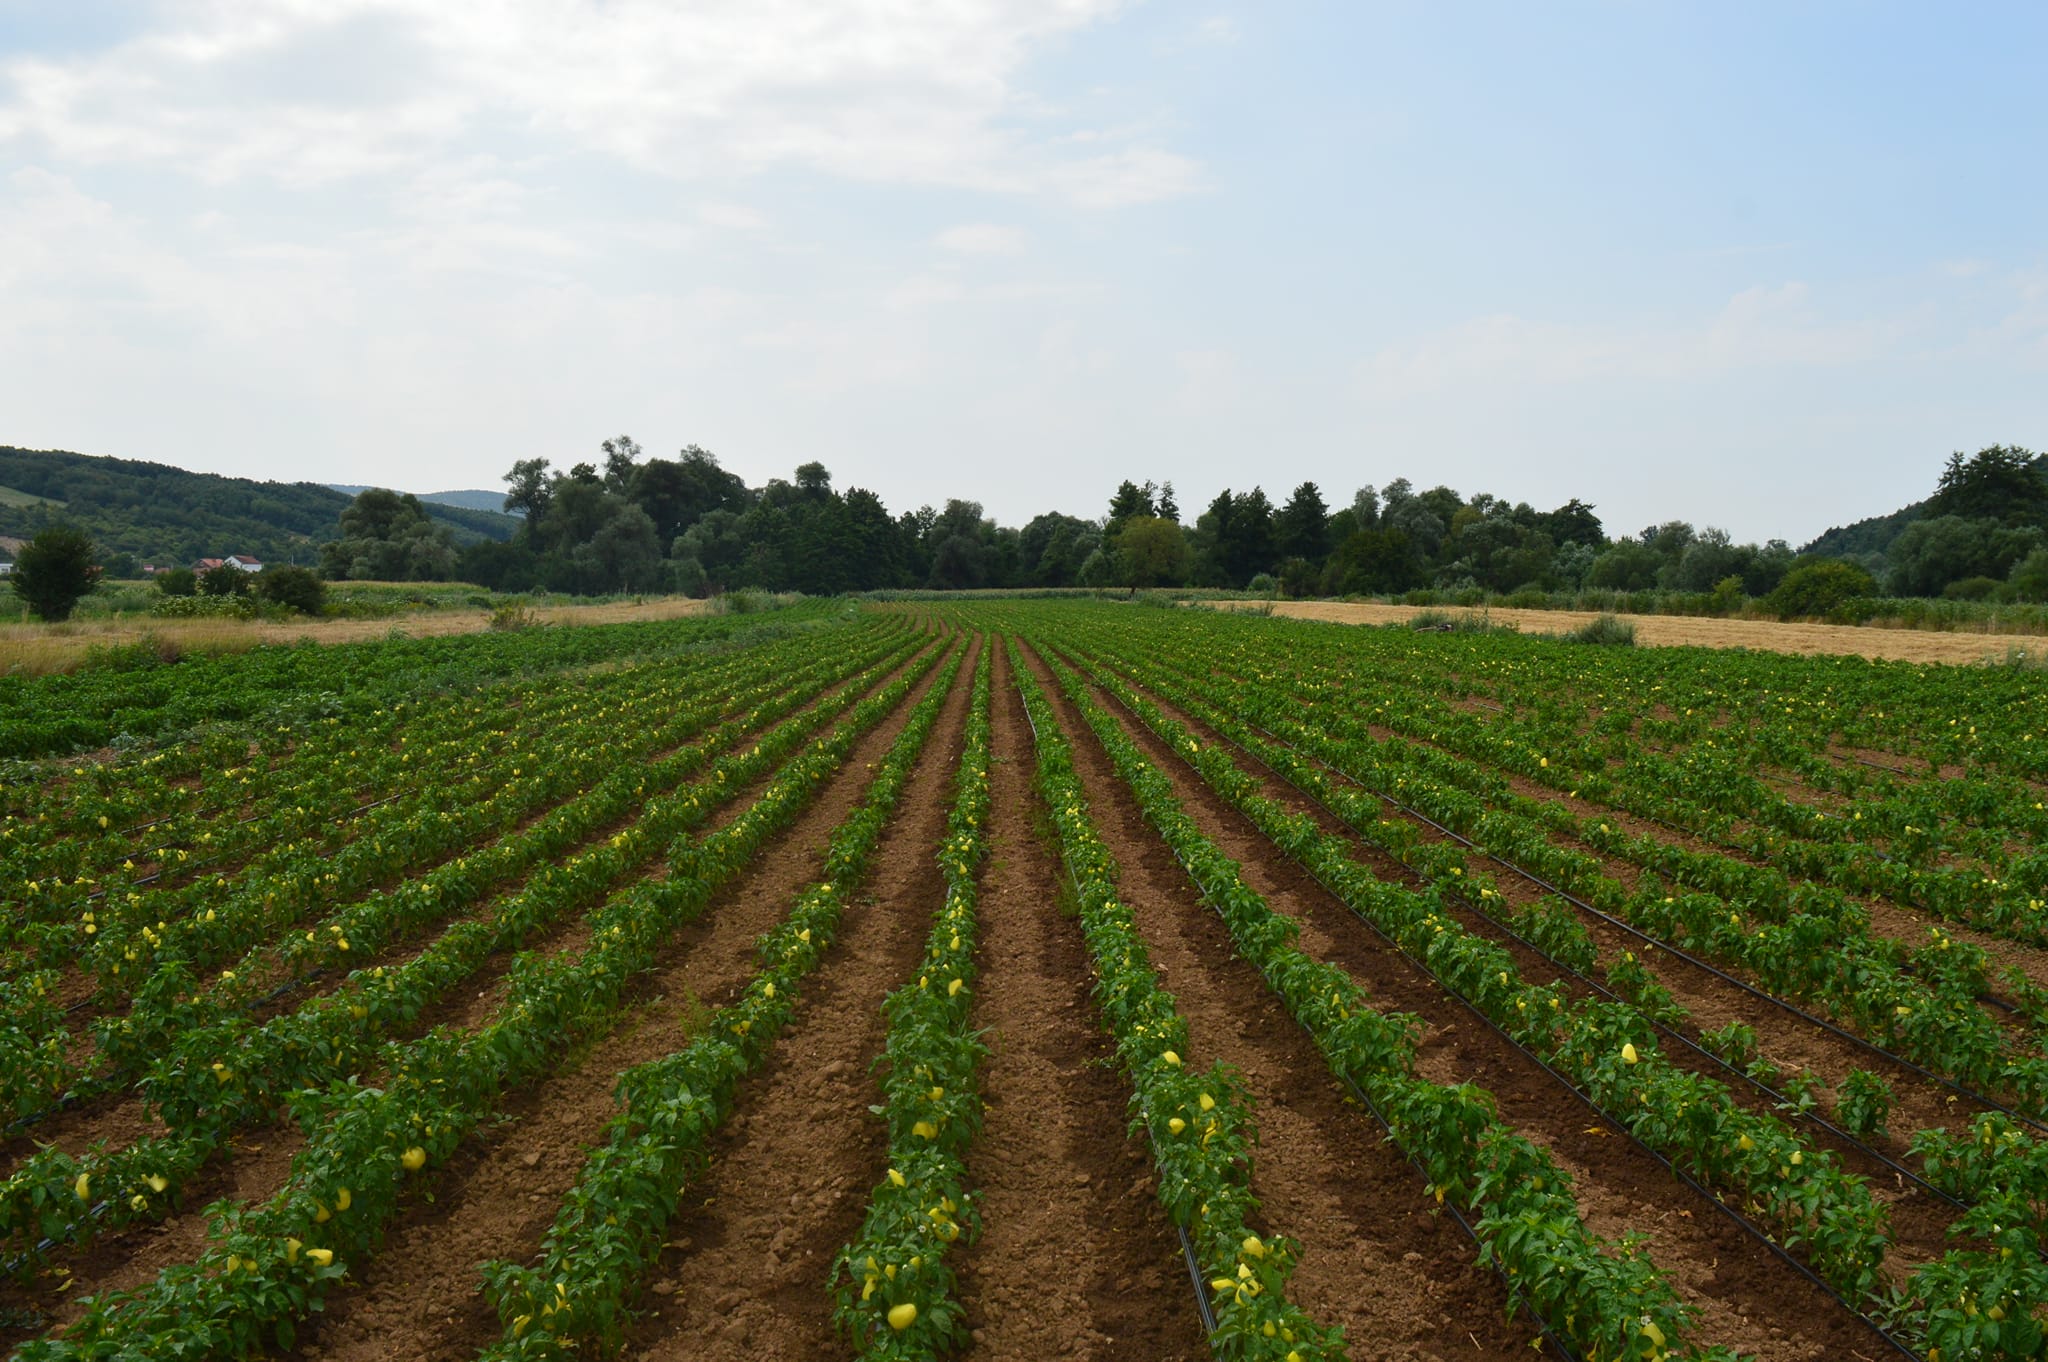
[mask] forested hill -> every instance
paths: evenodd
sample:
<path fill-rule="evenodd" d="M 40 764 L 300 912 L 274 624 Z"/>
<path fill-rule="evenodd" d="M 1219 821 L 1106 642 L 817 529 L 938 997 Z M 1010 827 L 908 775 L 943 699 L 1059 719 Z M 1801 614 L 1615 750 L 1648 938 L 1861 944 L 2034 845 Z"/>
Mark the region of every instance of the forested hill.
<path fill-rule="evenodd" d="M 1923 500 L 1886 515 L 1870 517 L 1846 526 L 1832 527 L 1800 550 L 1803 554 L 1861 559 L 1867 555 L 1884 555 L 1905 528 L 1926 515 L 1929 503 Z"/>
<path fill-rule="evenodd" d="M 197 558 L 247 554 L 269 563 L 315 564 L 320 543 L 336 536 L 340 513 L 351 497 L 320 484 L 261 481 L 200 473 L 142 461 L 0 446 L 0 535 L 27 538 L 54 520 L 76 525 L 90 532 L 114 567 L 123 555 L 140 562 L 186 565 Z M 433 521 L 448 526 L 458 544 L 510 538 L 520 523 L 515 516 L 432 504 L 426 508 Z"/>
<path fill-rule="evenodd" d="M 504 515 L 504 490 L 476 489 L 460 489 L 446 491 L 414 493 L 418 500 L 425 504 L 487 512 L 497 515 Z M 364 485 L 344 484 L 325 484 L 331 488 L 352 497 L 367 489 Z M 501 539 L 509 536 L 509 531 L 505 534 L 492 536 Z M 515 527 L 518 518 L 514 516 Z"/>

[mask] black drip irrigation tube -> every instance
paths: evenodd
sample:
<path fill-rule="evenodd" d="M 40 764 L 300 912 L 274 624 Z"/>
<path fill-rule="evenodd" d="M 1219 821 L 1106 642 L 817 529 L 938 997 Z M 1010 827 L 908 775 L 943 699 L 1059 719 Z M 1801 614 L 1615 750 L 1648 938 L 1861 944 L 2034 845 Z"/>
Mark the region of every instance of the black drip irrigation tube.
<path fill-rule="evenodd" d="M 1332 1071 L 1333 1075 L 1386 1133 L 1387 1139 L 1428 1183 L 1428 1174 L 1421 1162 L 1396 1142 L 1392 1124 L 1369 1095 L 1349 1077 Z M 1540 1333 L 1557 1355 L 1569 1362 L 1582 1362 L 1578 1354 L 1558 1337 L 1496 1260 L 1492 1266 L 1511 1299 L 1521 1299 Z M 1206 1297 L 1198 1263 L 1185 1228 L 1176 1226 L 1205 1327 L 1212 1332 L 1217 1325 Z M 1471 1221 L 1454 1204 L 1442 1203 L 1476 1248 L 1483 1251 L 1485 1247 Z M 1203 902 L 1220 916 L 1206 887 L 1176 852 L 1175 858 L 1189 879 L 1200 889 Z M 1077 896 L 1079 889 L 1062 853 L 1062 865 Z M 1024 710 L 1037 740 L 1037 728 L 1027 705 Z M 1312 1046 L 1321 1049 L 1312 1032 L 1302 1027 Z"/>
<path fill-rule="evenodd" d="M 43 1109 L 15 1119 L 0 1131 L 0 1139 L 11 1139 L 55 1115 L 74 1109 L 85 1102 L 118 1090 L 120 1079 L 111 1078 L 87 1079 L 79 1086 L 68 1090 Z M 300 976 L 284 981 L 247 1005 L 245 1011 L 250 1013 L 325 976 L 328 968 L 323 966 Z M 94 1001 L 87 999 L 68 1008 L 66 1012 L 74 1012 Z"/>
<path fill-rule="evenodd" d="M 2048 1137 L 2048 1124 L 1894 1053 L 1791 1002 L 1759 988 L 1681 948 L 1662 941 L 1630 923 L 1604 911 L 1505 858 L 1498 855 L 1395 798 L 1369 786 L 1333 764 L 1309 756 L 1261 725 L 1250 725 L 1275 744 L 1320 767 L 1411 818 L 1606 923 L 1820 1029 L 1887 1062 L 1900 1067 L 1977 1104 L 2011 1118 Z M 1322 808 L 1341 823 L 1345 820 L 1275 771 L 1273 775 Z M 1872 1157 L 1891 1164 L 1885 1157 L 1871 1150 Z M 1521 941 L 1509 928 L 1500 929 Z M 1726 1062 L 1705 1052 L 1724 1067 Z M 1232 743 L 1241 752 L 1243 745 Z"/>
<path fill-rule="evenodd" d="M 1707 1064 L 1752 1089 L 1780 1111 L 1792 1113 L 1957 1210 L 1967 1210 L 1970 1204 L 1934 1186 L 1920 1175 L 1733 1064 L 1675 1028 L 1645 1013 L 1640 1014 L 1652 1028 Z M 1633 1003 L 1602 982 L 1562 962 L 1460 893 L 1452 895 L 1490 928 L 1523 947 L 1602 998 L 1634 1007 Z M 1342 815 L 1242 746 L 1225 737 L 1225 741 L 1338 824 L 1349 827 Z M 1394 800 L 1387 802 L 1470 848 L 1473 844 Z M 1112 692 L 1108 692 L 1137 723 L 1144 721 Z"/>
<path fill-rule="evenodd" d="M 331 817 L 338 824 L 342 824 L 372 810 L 419 791 L 424 786 L 416 784 Z M 194 874 L 227 861 L 231 856 L 224 854 L 190 867 L 190 872 Z M 164 872 L 160 870 L 149 875 L 128 881 L 129 887 L 151 884 L 163 878 Z M 107 896 L 109 889 L 103 888 L 86 895 L 85 902 L 95 902 Z M 240 819 L 234 826 L 244 826 L 261 820 L 259 818 Z M 313 826 L 329 821 L 329 815 L 321 815 Z"/>
<path fill-rule="evenodd" d="M 1924 1358 L 1910 1346 L 1851 1304 L 1837 1289 L 1758 1226 L 1688 1172 L 1628 1131 L 1623 1123 L 1606 1113 L 1566 1076 L 1518 1042 L 1473 1003 L 1448 988 L 1444 992 L 1495 1034 L 1551 1077 L 1599 1119 L 1615 1126 L 1632 1144 L 1728 1217 L 1729 1221 L 1853 1315 L 1895 1351 L 1912 1362 L 1925 1362 Z M 1382 927 L 1346 904 L 1355 917 L 1418 969 L 1434 980 L 1435 975 Z M 1295 864 L 1339 903 L 1346 901 L 1308 866 L 1290 855 Z"/>
<path fill-rule="evenodd" d="M 1215 1333 L 1217 1322 L 1207 1296 L 1205 1284 L 1192 1242 L 1184 1226 L 1173 1221 L 1193 1292 L 1206 1343 Z M 1062 846 L 1059 856 L 1061 867 L 1078 904 L 1080 896 L 1079 886 Z M 1033 735 L 1035 759 L 1041 736 L 1029 705 L 1024 703 L 1020 688 L 1019 703 Z"/>

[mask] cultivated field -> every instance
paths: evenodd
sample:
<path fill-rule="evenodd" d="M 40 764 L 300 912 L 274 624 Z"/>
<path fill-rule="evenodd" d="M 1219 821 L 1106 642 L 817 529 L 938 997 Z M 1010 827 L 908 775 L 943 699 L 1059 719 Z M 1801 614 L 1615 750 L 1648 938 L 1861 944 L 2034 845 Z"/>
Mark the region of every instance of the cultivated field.
<path fill-rule="evenodd" d="M 2048 1297 L 2048 916 L 2048 745 L 2029 672 L 1362 628 L 1112 604 L 983 602 L 859 611 L 825 602 L 770 614 L 255 652 L 127 673 L 8 681 L 0 698 L 0 1117 L 10 1121 L 0 1169 L 0 1344 L 31 1358 L 293 1355 L 309 1358 L 1334 1358 L 2041 1358 Z"/>

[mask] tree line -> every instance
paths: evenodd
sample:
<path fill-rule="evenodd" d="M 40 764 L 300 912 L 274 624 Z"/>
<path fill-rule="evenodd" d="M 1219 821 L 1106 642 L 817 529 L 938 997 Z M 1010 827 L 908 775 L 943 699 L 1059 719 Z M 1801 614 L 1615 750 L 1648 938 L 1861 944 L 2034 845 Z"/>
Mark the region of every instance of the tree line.
<path fill-rule="evenodd" d="M 1333 507 L 1315 481 L 1302 481 L 1277 505 L 1261 487 L 1222 490 L 1188 522 L 1169 482 L 1122 480 L 1097 519 L 1047 511 L 1018 528 L 998 525 L 977 502 L 961 499 L 893 514 L 872 490 L 836 488 L 828 468 L 814 461 L 754 489 L 695 444 L 671 458 L 651 457 L 628 435 L 602 441 L 599 459 L 555 469 L 545 457 L 517 461 L 506 475 L 506 508 L 522 518 L 510 541 L 458 545 L 413 497 L 372 488 L 342 513 L 339 536 L 321 547 L 321 566 L 329 578 L 461 579 L 502 590 L 548 589 L 580 594 L 673 591 L 699 595 L 745 587 L 823 594 L 884 589 L 1195 587 L 1269 590 L 1294 596 L 1402 593 L 1417 588 L 1558 592 L 1592 589 L 1705 593 L 1729 605 L 1776 594 L 1787 606 L 1810 602 L 1784 595 L 1789 575 L 1796 593 L 1825 580 L 1828 597 L 1966 592 L 2032 600 L 2048 598 L 2048 459 L 2003 446 L 1951 458 L 1934 495 L 1886 553 L 1853 556 L 1821 571 L 1782 540 L 1738 544 L 1726 531 L 1674 519 L 1610 538 L 1594 505 L 1577 498 L 1545 511 L 1482 491 L 1466 496 L 1444 485 L 1418 491 L 1407 478 L 1362 487 Z"/>

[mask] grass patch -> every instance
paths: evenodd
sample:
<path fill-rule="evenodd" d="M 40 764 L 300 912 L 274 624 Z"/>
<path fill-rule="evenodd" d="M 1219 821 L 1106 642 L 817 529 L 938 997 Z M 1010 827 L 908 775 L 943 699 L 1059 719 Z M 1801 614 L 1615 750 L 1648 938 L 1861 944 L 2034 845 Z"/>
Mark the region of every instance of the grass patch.
<path fill-rule="evenodd" d="M 1637 642 L 1635 625 L 1612 614 L 1602 614 L 1580 627 L 1560 636 L 1564 641 L 1579 644 L 1614 647 L 1635 647 Z"/>
<path fill-rule="evenodd" d="M 1483 634 L 1513 634 L 1519 632 L 1517 625 L 1511 622 L 1494 622 L 1486 611 L 1468 611 L 1457 613 L 1427 608 L 1408 620 L 1406 627 L 1417 632 Z"/>

